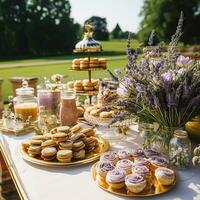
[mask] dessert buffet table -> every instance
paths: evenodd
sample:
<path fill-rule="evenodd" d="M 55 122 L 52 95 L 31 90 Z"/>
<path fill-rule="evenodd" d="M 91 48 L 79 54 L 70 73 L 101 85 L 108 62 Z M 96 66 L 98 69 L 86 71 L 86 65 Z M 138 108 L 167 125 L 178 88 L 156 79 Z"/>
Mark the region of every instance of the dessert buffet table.
<path fill-rule="evenodd" d="M 88 164 L 81 166 L 66 168 L 54 168 L 38 166 L 24 161 L 19 152 L 19 146 L 21 142 L 30 137 L 32 133 L 18 137 L 11 135 L 0 134 L 1 144 L 1 150 L 7 163 L 14 181 L 16 185 L 21 198 L 21 199 L 40 200 L 70 199 L 75 200 L 85 199 L 106 200 L 132 199 L 113 195 L 104 191 L 97 186 L 92 180 L 90 170 L 92 164 Z M 198 194 L 200 195 L 200 168 L 192 168 L 184 171 L 179 171 L 176 186 L 173 190 L 161 195 L 145 198 L 151 200 L 172 200 L 185 200 L 200 199 L 196 198 Z M 133 130 L 128 132 L 128 135 L 122 140 L 114 140 L 110 141 L 111 149 L 121 149 L 128 147 L 137 148 L 141 141 L 141 139 L 136 131 Z M 99 133 L 104 132 L 104 135 L 106 130 L 99 128 Z M 143 199 L 142 197 L 137 199 Z"/>

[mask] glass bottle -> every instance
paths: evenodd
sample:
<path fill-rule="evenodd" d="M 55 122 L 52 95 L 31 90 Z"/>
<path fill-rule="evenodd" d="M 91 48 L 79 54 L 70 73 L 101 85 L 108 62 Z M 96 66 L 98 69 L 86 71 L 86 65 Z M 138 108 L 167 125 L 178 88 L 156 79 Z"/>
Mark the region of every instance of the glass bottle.
<path fill-rule="evenodd" d="M 37 99 L 34 95 L 34 88 L 28 87 L 28 82 L 24 80 L 22 83 L 22 87 L 17 89 L 16 90 L 16 96 L 13 101 L 14 103 L 14 110 L 16 117 L 17 117 L 21 118 L 24 122 L 27 120 L 36 121 L 38 116 L 38 108 Z"/>
<path fill-rule="evenodd" d="M 62 125 L 72 126 L 75 125 L 78 119 L 78 116 L 76 104 L 76 95 L 75 91 L 62 90 L 61 93 L 60 109 L 59 116 L 60 121 Z"/>
<path fill-rule="evenodd" d="M 191 159 L 191 143 L 188 137 L 188 135 L 186 131 L 182 130 L 176 130 L 175 129 L 173 138 L 170 140 L 169 147 L 169 157 L 171 166 L 176 168 L 181 169 L 189 167 Z"/>

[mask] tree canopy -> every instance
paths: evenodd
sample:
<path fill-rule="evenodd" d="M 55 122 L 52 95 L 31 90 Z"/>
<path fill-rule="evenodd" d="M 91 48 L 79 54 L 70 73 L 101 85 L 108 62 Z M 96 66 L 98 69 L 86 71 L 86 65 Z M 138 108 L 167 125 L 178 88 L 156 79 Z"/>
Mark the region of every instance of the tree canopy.
<path fill-rule="evenodd" d="M 98 40 L 109 40 L 109 33 L 107 27 L 107 23 L 106 18 L 102 18 L 97 16 L 92 16 L 92 17 L 86 20 L 84 24 L 89 23 L 93 25 L 94 27 L 93 32 L 94 30 L 94 38 Z"/>
<path fill-rule="evenodd" d="M 70 18 L 71 8 L 70 4 L 68 0 L 5 0 L 0 2 L 0 56 L 7 56 L 18 55 L 22 56 L 29 55 L 44 55 L 71 52 L 76 42 L 80 26 L 74 23 L 72 18 Z"/>
<path fill-rule="evenodd" d="M 148 41 L 148 37 L 152 30 L 154 29 L 158 36 L 160 41 L 170 42 L 171 35 L 175 32 L 178 19 L 181 11 L 185 12 L 184 13 L 184 19 L 185 19 L 184 23 L 182 40 L 185 44 L 189 44 L 200 43 L 199 37 L 200 33 L 200 29 L 196 27 L 200 27 L 200 0 L 145 0 L 144 5 L 141 12 L 142 20 L 141 24 L 141 28 L 139 32 L 139 38 L 146 43 Z"/>

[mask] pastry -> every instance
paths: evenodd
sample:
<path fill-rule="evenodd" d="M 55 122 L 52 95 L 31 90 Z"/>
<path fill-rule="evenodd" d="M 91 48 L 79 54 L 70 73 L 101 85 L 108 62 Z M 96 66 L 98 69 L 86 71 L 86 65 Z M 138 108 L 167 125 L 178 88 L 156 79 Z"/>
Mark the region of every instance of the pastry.
<path fill-rule="evenodd" d="M 62 132 L 57 132 L 59 133 L 56 133 L 52 135 L 52 139 L 58 142 L 62 142 L 67 140 L 66 139 L 70 136 L 68 135 L 67 134 Z"/>
<path fill-rule="evenodd" d="M 85 145 L 83 141 L 77 141 L 79 142 L 74 142 L 72 146 L 73 151 L 79 151 L 85 147 Z"/>
<path fill-rule="evenodd" d="M 32 140 L 45 140 L 45 137 L 42 135 L 36 135 L 32 137 Z"/>
<path fill-rule="evenodd" d="M 147 166 L 149 168 L 150 167 L 150 163 L 149 160 L 143 157 L 138 157 L 134 159 L 134 165 L 140 165 Z"/>
<path fill-rule="evenodd" d="M 31 145 L 37 145 L 41 146 L 41 145 L 43 141 L 44 140 L 36 140 L 32 139 L 30 142 Z"/>
<path fill-rule="evenodd" d="M 56 142 L 53 140 L 52 139 L 44 141 L 41 145 L 43 148 L 46 147 L 52 147 L 56 146 Z"/>
<path fill-rule="evenodd" d="M 92 129 L 94 128 L 86 128 L 82 130 L 81 129 L 80 133 L 83 134 L 88 137 L 90 136 L 94 136 L 95 134 L 94 130 Z"/>
<path fill-rule="evenodd" d="M 63 150 L 67 149 L 65 150 L 71 150 L 72 148 L 73 142 L 71 141 L 66 141 L 64 142 L 60 142 L 59 145 L 59 149 Z"/>
<path fill-rule="evenodd" d="M 94 85 L 94 83 L 89 81 L 90 80 L 83 80 L 83 84 L 84 88 L 85 86 L 89 87 L 93 87 Z"/>
<path fill-rule="evenodd" d="M 160 156 L 162 155 L 158 152 L 151 149 L 148 149 L 144 150 L 144 153 L 145 157 L 149 158 L 153 156 Z"/>
<path fill-rule="evenodd" d="M 132 161 L 133 161 L 133 154 L 132 150 L 128 149 L 124 149 L 126 150 L 122 150 L 118 151 L 118 155 L 119 159 L 128 159 Z"/>
<path fill-rule="evenodd" d="M 46 133 L 43 135 L 45 140 L 53 139 L 52 138 L 52 133 Z"/>
<path fill-rule="evenodd" d="M 136 158 L 140 157 L 144 157 L 144 150 L 140 148 L 139 148 L 134 151 L 133 152 L 133 157 Z"/>
<path fill-rule="evenodd" d="M 85 86 L 82 88 L 86 91 L 93 91 L 94 89 L 94 87 L 92 86 Z"/>
<path fill-rule="evenodd" d="M 67 87 L 73 89 L 74 87 L 74 81 L 70 81 L 67 83 Z"/>
<path fill-rule="evenodd" d="M 110 162 L 98 162 L 96 167 L 96 171 L 97 175 L 98 175 L 97 180 L 99 184 L 104 184 L 106 177 L 107 173 L 112 170 L 114 169 L 114 165 Z"/>
<path fill-rule="evenodd" d="M 79 117 L 83 117 L 85 110 L 83 107 L 78 106 L 77 108 L 78 116 Z"/>
<path fill-rule="evenodd" d="M 82 86 L 82 81 L 80 80 L 76 80 L 74 83 L 74 87 L 82 87 L 83 85 Z"/>
<path fill-rule="evenodd" d="M 163 157 L 159 156 L 154 156 L 150 158 L 149 157 L 150 164 L 151 162 L 150 167 L 152 171 L 154 171 L 159 167 L 167 167 L 168 163 L 167 159 Z"/>
<path fill-rule="evenodd" d="M 90 112 L 89 113 L 95 108 L 92 106 L 90 106 L 86 108 L 86 112 Z"/>
<path fill-rule="evenodd" d="M 41 146 L 37 146 L 33 145 L 35 146 L 31 145 L 28 149 L 28 154 L 33 157 L 38 156 L 41 154 Z"/>
<path fill-rule="evenodd" d="M 91 110 L 90 114 L 93 116 L 98 117 L 99 115 L 99 113 L 100 109 L 95 109 Z"/>
<path fill-rule="evenodd" d="M 72 69 L 80 69 L 80 65 L 77 65 L 73 64 L 72 67 Z"/>
<path fill-rule="evenodd" d="M 70 131 L 70 127 L 68 126 L 59 126 L 61 127 L 57 127 L 57 132 L 69 133 Z"/>
<path fill-rule="evenodd" d="M 113 170 L 108 172 L 106 176 L 106 181 L 111 188 L 114 189 L 119 189 L 123 188 L 125 184 L 125 180 L 126 172 L 124 170 L 120 169 L 115 169 Z"/>
<path fill-rule="evenodd" d="M 59 150 L 57 153 L 56 157 L 59 162 L 66 163 L 71 162 L 72 156 L 72 151 L 70 150 Z"/>
<path fill-rule="evenodd" d="M 49 161 L 53 160 L 56 156 L 57 151 L 55 147 L 45 147 L 41 152 L 41 156 L 43 160 L 48 161 Z"/>
<path fill-rule="evenodd" d="M 105 58 L 101 58 L 97 61 L 99 61 L 99 67 L 106 68 L 107 60 Z"/>
<path fill-rule="evenodd" d="M 76 65 L 80 65 L 80 59 L 73 59 L 72 64 Z"/>
<path fill-rule="evenodd" d="M 90 81 L 94 84 L 92 85 L 95 86 L 99 84 L 99 80 L 97 79 L 93 79 Z"/>
<path fill-rule="evenodd" d="M 125 179 L 125 184 L 128 190 L 134 193 L 138 193 L 142 192 L 145 188 L 147 184 L 147 182 L 142 176 L 135 174 L 129 174 L 131 175 L 127 175 Z"/>
<path fill-rule="evenodd" d="M 81 61 L 80 62 L 80 69 L 85 69 L 89 67 L 89 61 L 87 60 L 83 60 Z"/>
<path fill-rule="evenodd" d="M 113 114 L 111 113 L 113 112 L 108 111 L 110 112 L 104 111 L 99 114 L 100 118 L 111 118 Z"/>
<path fill-rule="evenodd" d="M 130 174 L 132 171 L 133 162 L 127 159 L 121 159 L 123 160 L 119 160 L 116 165 L 116 168 L 122 169 L 127 172 L 126 173 L 126 174 Z"/>
<path fill-rule="evenodd" d="M 162 167 L 158 167 L 155 171 L 155 176 L 159 184 L 160 183 L 162 185 L 169 185 L 173 184 L 173 183 L 175 179 L 175 175 L 174 171 L 168 168 Z"/>
<path fill-rule="evenodd" d="M 77 141 L 75 142 L 82 141 L 84 139 L 85 135 L 81 133 L 73 133 L 75 134 L 71 135 L 70 139 L 74 142 Z"/>
<path fill-rule="evenodd" d="M 106 161 L 111 162 L 115 165 L 119 159 L 117 153 L 114 151 L 111 151 L 103 153 L 100 157 L 100 161 Z"/>
<path fill-rule="evenodd" d="M 142 176 L 148 181 L 150 181 L 151 177 L 151 173 L 148 167 L 143 165 L 134 165 L 132 169 L 132 173 L 135 173 Z"/>
<path fill-rule="evenodd" d="M 79 160 L 86 158 L 85 157 L 85 150 L 83 149 L 79 150 L 81 151 L 73 152 L 73 158 Z"/>
<path fill-rule="evenodd" d="M 71 128 L 70 131 L 73 133 L 75 133 L 81 130 L 81 128 L 80 124 L 77 124 Z"/>

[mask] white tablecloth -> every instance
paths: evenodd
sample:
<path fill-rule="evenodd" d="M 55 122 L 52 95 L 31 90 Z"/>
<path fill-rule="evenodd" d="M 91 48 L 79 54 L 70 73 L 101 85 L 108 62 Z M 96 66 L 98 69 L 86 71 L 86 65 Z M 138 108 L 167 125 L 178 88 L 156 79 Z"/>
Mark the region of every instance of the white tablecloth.
<path fill-rule="evenodd" d="M 66 199 L 75 200 L 79 200 L 83 199 L 88 200 L 121 200 L 126 198 L 118 196 L 113 195 L 100 189 L 93 181 L 91 177 L 90 169 L 93 164 L 89 164 L 82 166 L 67 168 L 49 168 L 35 165 L 27 162 L 23 160 L 20 154 L 19 150 L 19 146 L 22 141 L 30 137 L 31 134 L 16 137 L 12 135 L 7 135 L 3 134 L 5 135 L 1 135 L 1 139 L 8 144 L 8 149 L 10 152 L 13 162 L 23 184 L 25 190 L 30 200 L 62 200 Z M 180 200 L 192 200 L 198 193 L 200 194 L 200 168 L 192 168 L 178 173 L 178 178 L 176 186 L 173 190 L 165 194 L 154 197 L 148 198 L 150 200 L 169 200 L 173 199 Z M 118 141 L 111 141 L 111 149 L 121 149 L 126 147 L 130 147 L 135 148 L 138 144 L 139 138 L 137 132 L 130 131 L 127 137 Z M 192 188 L 197 188 L 195 192 Z M 141 200 L 144 198 L 137 198 Z"/>

